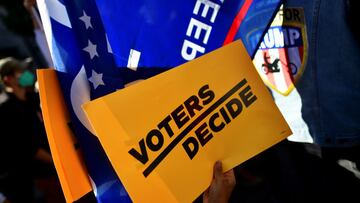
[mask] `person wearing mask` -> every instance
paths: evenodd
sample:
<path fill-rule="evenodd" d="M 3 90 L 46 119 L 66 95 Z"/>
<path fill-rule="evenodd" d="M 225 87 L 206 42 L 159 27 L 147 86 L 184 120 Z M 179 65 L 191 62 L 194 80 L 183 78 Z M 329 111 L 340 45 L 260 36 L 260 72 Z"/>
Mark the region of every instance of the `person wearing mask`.
<path fill-rule="evenodd" d="M 40 160 L 45 163 L 52 164 L 52 159 L 50 154 L 47 150 L 43 141 L 45 134 L 41 116 L 38 96 L 33 90 L 34 81 L 35 77 L 33 73 L 27 70 L 29 63 L 25 62 L 21 62 L 13 58 L 0 59 L 0 78 L 5 87 L 7 98 L 0 106 L 0 190 L 11 202 L 35 202 L 34 191 L 37 187 L 34 187 L 32 175 L 33 175 L 32 167 L 34 166 L 34 160 Z"/>

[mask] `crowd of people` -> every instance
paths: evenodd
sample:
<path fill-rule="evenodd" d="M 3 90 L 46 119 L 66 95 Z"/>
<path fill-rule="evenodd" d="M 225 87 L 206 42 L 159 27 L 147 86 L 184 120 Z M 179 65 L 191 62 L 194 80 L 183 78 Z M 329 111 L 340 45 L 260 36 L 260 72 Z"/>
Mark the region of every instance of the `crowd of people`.
<path fill-rule="evenodd" d="M 357 0 L 306 1 L 302 0 L 284 0 L 284 7 L 302 7 L 305 11 L 309 43 L 307 67 L 296 85 L 302 104 L 301 113 L 315 143 L 302 143 L 285 140 L 230 171 L 223 172 L 221 162 L 214 163 L 213 180 L 208 188 L 195 202 L 213 203 L 232 202 L 272 202 L 276 203 L 289 202 L 360 202 L 360 171 L 360 107 L 360 35 L 357 28 L 357 11 L 360 6 Z M 39 97 L 35 87 L 36 77 L 34 73 L 35 69 L 50 67 L 51 62 L 35 6 L 36 0 L 0 0 L 0 203 L 35 202 L 65 202 L 56 175 L 43 123 Z"/>
<path fill-rule="evenodd" d="M 49 63 L 45 56 L 46 50 L 40 49 L 41 41 L 37 40 L 37 34 L 38 24 L 34 16 L 36 12 L 33 8 L 35 1 L 27 0 L 17 0 L 13 1 L 1 0 L 0 7 L 0 106 L 0 202 L 49 202 L 49 197 L 52 196 L 50 199 L 57 196 L 58 202 L 64 201 L 51 156 L 42 119 L 39 96 L 35 88 L 35 69 L 39 67 L 49 67 Z M 45 188 L 50 185 L 53 188 Z"/>

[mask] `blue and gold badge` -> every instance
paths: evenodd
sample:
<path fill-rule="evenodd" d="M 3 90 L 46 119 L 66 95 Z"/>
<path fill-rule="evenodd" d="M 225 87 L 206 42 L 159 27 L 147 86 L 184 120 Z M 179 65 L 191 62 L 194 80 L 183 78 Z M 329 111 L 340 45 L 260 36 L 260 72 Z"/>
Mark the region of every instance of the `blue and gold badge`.
<path fill-rule="evenodd" d="M 281 8 L 274 19 L 268 31 L 265 35 L 255 56 L 253 62 L 258 72 L 261 76 L 263 80 L 269 87 L 285 96 L 289 94 L 293 89 L 296 82 L 301 76 L 305 66 L 307 58 L 307 51 L 308 45 L 305 22 L 304 12 L 302 8 Z"/>

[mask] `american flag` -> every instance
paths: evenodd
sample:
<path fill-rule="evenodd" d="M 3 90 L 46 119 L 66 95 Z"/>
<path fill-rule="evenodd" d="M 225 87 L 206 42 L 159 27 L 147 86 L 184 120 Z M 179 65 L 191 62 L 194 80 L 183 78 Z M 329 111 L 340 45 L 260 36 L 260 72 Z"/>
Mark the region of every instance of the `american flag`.
<path fill-rule="evenodd" d="M 80 106 L 91 99 L 107 94 L 123 87 L 123 82 L 120 76 L 120 70 L 115 67 L 113 57 L 95 2 L 90 0 L 65 1 L 51 0 L 37 1 L 54 62 L 54 66 L 57 71 L 64 95 L 71 114 L 72 124 L 85 160 L 92 183 L 94 192 L 97 198 L 98 202 L 132 202 L 122 184 L 116 175 L 109 161 L 98 140 L 94 134 Z"/>
<path fill-rule="evenodd" d="M 232 41 L 241 38 L 250 55 L 253 56 L 263 34 L 280 5 L 280 0 L 241 0 L 235 1 L 213 0 L 183 0 L 179 1 L 157 0 L 141 0 L 137 1 L 117 0 L 38 0 L 38 4 L 54 63 L 71 116 L 75 132 L 84 156 L 95 194 L 99 202 L 131 202 L 121 182 L 116 175 L 99 141 L 92 130 L 81 108 L 83 103 L 110 93 L 122 88 L 127 84 L 133 81 L 150 77 L 188 61 L 181 54 L 185 40 L 192 43 L 197 44 L 203 48 L 196 57 L 203 55 Z M 202 30 L 198 31 L 195 27 L 189 28 L 192 21 L 202 26 Z"/>

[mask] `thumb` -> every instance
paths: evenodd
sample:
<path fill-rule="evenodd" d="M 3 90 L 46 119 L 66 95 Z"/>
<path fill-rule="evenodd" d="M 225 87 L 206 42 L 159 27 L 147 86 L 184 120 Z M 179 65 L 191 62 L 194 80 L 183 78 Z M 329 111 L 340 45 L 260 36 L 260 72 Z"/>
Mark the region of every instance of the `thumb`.
<path fill-rule="evenodd" d="M 222 165 L 221 161 L 217 161 L 214 165 L 213 174 L 214 172 L 214 179 L 220 178 L 221 177 L 223 172 L 222 171 Z"/>

